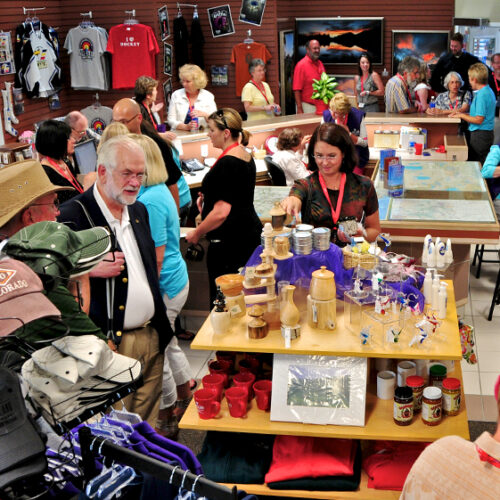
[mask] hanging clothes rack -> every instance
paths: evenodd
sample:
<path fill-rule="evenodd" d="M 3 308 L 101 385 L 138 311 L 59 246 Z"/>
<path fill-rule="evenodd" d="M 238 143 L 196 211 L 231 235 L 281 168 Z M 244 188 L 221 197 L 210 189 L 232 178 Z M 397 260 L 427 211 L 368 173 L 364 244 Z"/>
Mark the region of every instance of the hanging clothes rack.
<path fill-rule="evenodd" d="M 30 8 L 22 7 L 24 16 L 25 15 L 28 15 L 27 19 L 26 17 L 26 22 L 37 22 L 38 20 L 38 18 L 36 16 L 32 17 L 29 16 L 29 12 L 31 12 L 33 13 L 37 11 L 42 11 L 46 9 L 46 7 L 32 8 Z"/>
<path fill-rule="evenodd" d="M 251 38 L 252 32 L 249 28 L 249 30 L 247 30 L 247 37 L 248 38 L 244 39 L 243 43 L 247 44 L 251 44 L 255 41 Z"/>
<path fill-rule="evenodd" d="M 136 10 L 134 9 L 130 10 L 126 10 L 123 12 L 129 16 L 126 20 L 125 18 L 124 24 L 137 24 L 140 22 L 136 19 L 135 18 L 136 14 Z"/>
<path fill-rule="evenodd" d="M 193 18 L 198 18 L 198 9 L 197 4 L 191 4 L 181 3 L 177 2 L 177 7 L 178 11 L 177 13 L 177 17 L 181 17 L 182 16 L 181 7 L 189 7 L 194 9 L 193 16 Z"/>
<path fill-rule="evenodd" d="M 215 482 L 173 466 L 151 458 L 147 456 L 120 446 L 104 438 L 94 436 L 89 427 L 83 427 L 78 431 L 82 458 L 82 466 L 84 473 L 84 478 L 86 482 L 97 475 L 94 459 L 96 454 L 106 457 L 133 468 L 147 473 L 161 480 L 171 478 L 171 483 L 176 486 L 184 486 L 186 490 L 190 490 L 194 487 L 194 492 L 200 496 L 204 496 L 213 500 L 238 500 L 236 485 L 231 489 Z"/>
<path fill-rule="evenodd" d="M 93 27 L 94 25 L 93 21 L 92 20 L 93 16 L 92 11 L 88 11 L 90 12 L 80 13 L 80 16 L 84 17 L 80 24 L 81 27 Z"/>

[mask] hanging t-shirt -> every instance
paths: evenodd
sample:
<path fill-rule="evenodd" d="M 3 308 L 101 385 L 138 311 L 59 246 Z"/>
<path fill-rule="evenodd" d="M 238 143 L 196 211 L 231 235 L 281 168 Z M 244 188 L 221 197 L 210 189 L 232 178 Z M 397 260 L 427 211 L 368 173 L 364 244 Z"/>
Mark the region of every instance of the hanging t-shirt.
<path fill-rule="evenodd" d="M 95 27 L 83 27 L 79 26 L 69 30 L 65 42 L 64 47 L 70 56 L 71 86 L 75 89 L 102 90 L 107 90 L 105 78 L 103 55 L 106 50 L 106 45 L 107 41 L 102 32 Z"/>
<path fill-rule="evenodd" d="M 159 52 L 159 48 L 153 31 L 151 27 L 141 24 L 122 24 L 111 28 L 106 51 L 112 54 L 112 77 L 113 81 L 112 85 L 113 89 L 124 89 L 133 88 L 138 77 L 144 75 L 156 78 L 155 57 Z"/>
<path fill-rule="evenodd" d="M 264 44 L 254 42 L 250 44 L 246 43 L 240 43 L 233 47 L 231 59 L 231 63 L 235 64 L 236 86 L 236 95 L 241 97 L 241 93 L 244 86 L 250 79 L 250 75 L 248 70 L 248 66 L 252 59 L 259 58 L 263 60 L 265 64 L 272 56 L 268 49 Z"/>
<path fill-rule="evenodd" d="M 91 105 L 79 111 L 87 118 L 89 128 L 100 135 L 102 134 L 107 125 L 111 124 L 112 118 L 112 109 L 108 107 L 100 105 L 98 106 Z"/>
<path fill-rule="evenodd" d="M 16 29 L 15 61 L 17 70 L 15 83 L 15 87 L 23 87 L 28 97 L 49 97 L 61 88 L 61 64 L 58 58 L 56 49 L 57 43 L 54 30 L 39 22 L 35 23 L 21 23 Z"/>

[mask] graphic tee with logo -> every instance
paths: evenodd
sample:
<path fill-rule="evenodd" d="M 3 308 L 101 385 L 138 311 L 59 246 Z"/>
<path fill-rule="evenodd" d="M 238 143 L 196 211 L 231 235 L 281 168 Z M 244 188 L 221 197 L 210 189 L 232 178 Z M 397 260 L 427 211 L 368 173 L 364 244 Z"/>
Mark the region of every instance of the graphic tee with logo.
<path fill-rule="evenodd" d="M 104 106 L 95 106 L 91 105 L 79 111 L 87 118 L 89 126 L 92 130 L 101 136 L 106 126 L 110 124 L 112 120 L 112 109 L 108 107 Z"/>
<path fill-rule="evenodd" d="M 153 31 L 151 27 L 141 24 L 122 24 L 111 28 L 107 46 L 107 51 L 112 54 L 112 85 L 113 89 L 124 89 L 133 88 L 138 77 L 144 75 L 156 78 L 155 63 L 155 57 L 159 52 L 159 48 Z"/>
<path fill-rule="evenodd" d="M 235 64 L 236 90 L 236 95 L 240 97 L 244 85 L 250 80 L 251 76 L 248 70 L 249 63 L 255 58 L 260 58 L 266 63 L 272 57 L 270 52 L 264 44 L 254 42 L 250 44 L 241 43 L 234 46 L 232 52 L 231 59 L 231 63 Z"/>
<path fill-rule="evenodd" d="M 71 87 L 78 89 L 107 90 L 105 74 L 105 67 L 103 59 L 103 55 L 106 50 L 106 37 L 102 31 L 94 27 L 83 28 L 79 26 L 68 31 L 64 46 L 70 56 Z"/>

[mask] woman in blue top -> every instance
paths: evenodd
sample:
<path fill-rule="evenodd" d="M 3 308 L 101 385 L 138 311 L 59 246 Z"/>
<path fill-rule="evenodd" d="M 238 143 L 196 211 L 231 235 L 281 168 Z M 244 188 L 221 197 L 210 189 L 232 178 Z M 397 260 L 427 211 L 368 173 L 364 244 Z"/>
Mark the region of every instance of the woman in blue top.
<path fill-rule="evenodd" d="M 470 136 L 468 161 L 475 161 L 484 162 L 493 143 L 494 135 L 494 124 L 496 101 L 495 95 L 488 84 L 488 69 L 483 63 L 476 63 L 469 68 L 468 74 L 471 87 L 474 92 L 474 96 L 470 109 L 470 114 L 466 114 L 461 112 L 453 112 L 448 116 L 461 118 L 469 123 Z"/>
<path fill-rule="evenodd" d="M 499 220 L 500 220 L 500 145 L 493 145 L 491 148 L 481 170 L 482 177 L 486 179 L 492 179 L 487 183 L 492 197 L 495 211 Z"/>
<path fill-rule="evenodd" d="M 155 243 L 160 287 L 167 310 L 167 314 L 173 330 L 176 318 L 187 300 L 189 285 L 187 267 L 179 249 L 180 227 L 176 203 L 165 183 L 166 173 L 160 149 L 152 139 L 142 134 L 133 136 L 144 150 L 146 161 L 146 174 L 144 184 L 141 188 L 138 199 L 145 205 L 148 211 L 152 236 Z M 162 394 L 158 421 L 155 430 L 167 437 L 175 437 L 178 431 L 177 418 L 174 412 L 177 403 L 177 416 L 181 415 L 186 409 L 191 397 L 190 383 L 191 371 L 187 358 L 178 345 L 177 337 L 173 337 L 165 351 Z"/>

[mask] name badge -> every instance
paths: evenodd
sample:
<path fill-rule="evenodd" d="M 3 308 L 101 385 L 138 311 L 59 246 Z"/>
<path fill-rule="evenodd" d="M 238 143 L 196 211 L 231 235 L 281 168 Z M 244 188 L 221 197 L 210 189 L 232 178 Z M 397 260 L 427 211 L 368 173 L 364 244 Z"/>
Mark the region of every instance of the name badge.
<path fill-rule="evenodd" d="M 358 108 L 363 108 L 365 105 L 365 103 L 361 102 L 358 103 Z"/>

